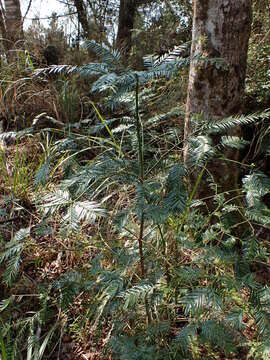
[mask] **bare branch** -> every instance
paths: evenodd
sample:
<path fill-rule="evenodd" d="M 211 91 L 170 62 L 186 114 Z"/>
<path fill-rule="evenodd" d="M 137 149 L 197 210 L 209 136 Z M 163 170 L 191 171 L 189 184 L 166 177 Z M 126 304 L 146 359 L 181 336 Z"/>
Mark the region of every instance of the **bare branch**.
<path fill-rule="evenodd" d="M 24 16 L 23 17 L 22 22 L 25 22 L 23 21 L 27 18 L 26 17 L 28 14 L 30 10 L 32 4 L 32 0 L 29 0 L 28 6 Z"/>

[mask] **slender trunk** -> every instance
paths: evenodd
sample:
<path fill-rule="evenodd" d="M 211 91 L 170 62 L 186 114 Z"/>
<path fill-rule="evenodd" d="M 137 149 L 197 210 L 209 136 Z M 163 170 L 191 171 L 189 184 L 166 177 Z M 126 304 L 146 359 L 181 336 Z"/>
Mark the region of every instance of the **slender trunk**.
<path fill-rule="evenodd" d="M 0 1 L 0 25 L 1 37 L 4 39 L 6 39 L 7 35 L 5 21 L 5 13 L 1 0 Z M 5 50 L 5 47 L 6 49 L 5 43 L 3 45 Z"/>
<path fill-rule="evenodd" d="M 78 25 L 77 32 L 77 40 L 76 47 L 78 51 L 80 49 L 80 45 L 81 31 L 81 25 L 79 20 L 78 18 L 78 22 L 77 27 Z"/>
<path fill-rule="evenodd" d="M 5 23 L 7 42 L 7 46 L 9 50 L 19 49 L 23 47 L 24 38 L 23 27 L 22 17 L 20 5 L 20 0 L 4 0 L 5 8 Z"/>
<path fill-rule="evenodd" d="M 129 55 L 132 45 L 132 31 L 134 27 L 135 16 L 138 3 L 136 0 L 120 0 L 120 5 L 118 23 L 118 30 L 116 42 L 116 47 L 123 52 L 123 57 Z"/>
<path fill-rule="evenodd" d="M 83 0 L 74 0 L 74 5 L 76 8 L 78 16 L 78 19 L 82 27 L 84 33 L 84 37 L 88 39 L 90 34 L 89 33 L 89 25 L 87 15 L 87 13 Z"/>
<path fill-rule="evenodd" d="M 7 36 L 5 24 L 5 19 L 4 10 L 2 6 L 1 0 L 0 1 L 0 29 L 2 41 L 4 50 L 7 51 L 7 47 L 6 40 Z"/>
<path fill-rule="evenodd" d="M 184 160 L 187 165 L 189 157 L 188 139 L 193 132 L 192 115 L 199 114 L 217 120 L 232 115 L 240 113 L 244 90 L 246 71 L 248 43 L 251 29 L 252 0 L 193 0 L 194 9 L 191 60 L 185 123 L 185 137 Z M 208 169 L 212 174 L 215 180 L 221 187 L 223 191 L 233 188 L 237 180 L 237 170 L 228 162 L 212 162 L 208 164 Z M 203 63 L 198 60 L 199 55 L 209 59 L 222 58 L 225 66 L 221 68 L 210 62 Z M 197 192 L 197 196 L 201 197 L 209 195 L 209 188 L 203 181 Z M 198 174 L 196 170 L 189 180 L 192 186 Z M 235 154 L 226 153 L 227 156 L 235 159 Z"/>

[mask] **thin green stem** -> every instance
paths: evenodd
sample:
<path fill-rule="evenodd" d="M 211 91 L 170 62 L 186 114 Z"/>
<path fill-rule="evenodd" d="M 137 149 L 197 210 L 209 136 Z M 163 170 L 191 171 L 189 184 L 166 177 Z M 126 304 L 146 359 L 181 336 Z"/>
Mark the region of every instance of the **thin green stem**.
<path fill-rule="evenodd" d="M 165 239 L 160 225 L 158 223 L 158 230 L 160 234 L 162 245 L 162 250 L 164 258 L 165 264 L 165 272 L 168 285 L 169 284 L 171 279 L 170 272 L 167 260 L 167 244 Z"/>
<path fill-rule="evenodd" d="M 139 112 L 139 80 L 137 75 L 136 78 L 136 102 L 135 106 L 136 118 L 136 130 L 138 145 L 138 156 L 139 174 L 141 182 L 143 182 L 144 178 L 144 158 L 143 149 L 142 132 L 140 119 Z"/>
<path fill-rule="evenodd" d="M 93 102 L 91 102 L 91 104 L 93 107 L 98 117 L 104 126 L 108 133 L 111 138 L 114 145 L 117 149 L 119 153 L 119 156 L 123 156 L 123 154 L 121 148 L 116 141 L 114 136 L 112 132 L 106 122 L 103 118 L 99 111 Z"/>
<path fill-rule="evenodd" d="M 138 144 L 138 160 L 139 176 L 141 184 L 145 183 L 144 182 L 144 162 L 143 145 L 142 128 L 140 120 L 139 111 L 139 80 L 136 74 L 136 83 L 135 104 L 136 126 L 136 132 Z M 140 227 L 138 239 L 140 262 L 141 274 L 143 280 L 146 275 L 143 248 L 144 224 L 144 211 L 142 208 L 142 212 L 140 220 Z M 145 300 L 145 307 L 148 325 L 152 321 L 147 298 Z"/>
<path fill-rule="evenodd" d="M 138 161 L 139 175 L 140 181 L 143 185 L 144 179 L 144 164 L 143 147 L 141 133 L 141 127 L 139 115 L 139 83 L 138 76 L 136 76 L 136 88 L 135 101 L 136 123 L 136 130 L 138 145 Z M 141 274 L 143 279 L 145 276 L 145 269 L 144 262 L 143 247 L 142 242 L 144 230 L 144 212 L 142 211 L 140 222 L 140 227 L 138 239 L 140 258 Z"/>

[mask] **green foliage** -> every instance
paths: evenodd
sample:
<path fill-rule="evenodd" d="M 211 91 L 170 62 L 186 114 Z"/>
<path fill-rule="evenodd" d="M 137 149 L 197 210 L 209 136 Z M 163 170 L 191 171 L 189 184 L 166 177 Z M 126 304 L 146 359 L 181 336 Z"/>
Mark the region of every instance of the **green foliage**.
<path fill-rule="evenodd" d="M 194 359 L 224 357 L 240 358 L 243 351 L 251 358 L 266 359 L 269 353 L 270 314 L 269 285 L 266 277 L 261 275 L 261 269 L 268 271 L 269 241 L 259 235 L 269 229 L 269 210 L 264 200 L 270 191 L 270 181 L 266 173 L 245 163 L 248 171 L 243 174 L 241 187 L 236 196 L 239 202 L 229 201 L 224 193 L 213 195 L 214 210 L 206 214 L 200 211 L 203 200 L 193 200 L 195 189 L 188 194 L 185 183 L 186 171 L 179 159 L 183 141 L 173 125 L 163 125 L 183 115 L 183 109 L 178 107 L 159 113 L 149 111 L 148 107 L 155 97 L 154 87 L 159 77 L 170 78 L 178 74 L 181 67 L 188 64 L 189 60 L 167 55 L 150 64 L 145 71 L 132 71 L 121 66 L 119 53 L 91 41 L 86 46 L 101 57 L 101 62 L 80 66 L 59 66 L 40 71 L 35 75 L 54 74 L 76 75 L 92 81 L 91 92 L 103 95 L 103 109 L 92 103 L 89 118 L 54 131 L 47 128 L 42 144 L 43 155 L 35 180 L 36 192 L 33 200 L 36 212 L 36 224 L 20 229 L 3 248 L 0 260 L 4 267 L 3 278 L 9 296 L 1 302 L 1 321 L 5 326 L 0 334 L 2 357 L 7 357 L 10 339 L 14 339 L 16 357 L 48 358 L 53 343 L 61 343 L 64 332 L 80 342 L 85 333 L 99 349 L 100 358 L 131 359 L 176 359 Z M 224 160 L 224 148 L 243 150 L 250 144 L 247 140 L 227 134 L 240 126 L 255 124 L 264 127 L 266 135 L 268 127 L 264 123 L 269 116 L 269 110 L 246 116 L 231 117 L 218 122 L 198 116 L 194 121 L 194 132 L 190 142 L 191 147 L 190 168 L 200 165 L 204 171 L 204 164 L 213 158 Z M 27 247 L 39 247 L 39 240 L 51 245 L 52 239 L 57 242 L 56 259 L 80 257 L 80 261 L 70 269 L 69 263 L 60 274 L 54 273 L 52 277 L 42 274 L 35 285 L 36 293 L 20 295 L 20 284 L 25 280 L 20 265 Z M 13 315 L 14 309 L 28 308 L 34 309 L 17 319 Z M 74 102 L 65 89 L 61 92 L 64 107 Z M 114 113 L 106 119 L 102 115 L 113 108 Z M 16 279 L 18 287 L 14 293 L 12 286 Z M 26 301 L 28 297 L 35 300 L 33 305 Z M 211 186 L 218 187 L 210 177 Z M 100 338 L 105 345 L 100 349 Z M 216 60 L 217 67 L 222 65 Z M 27 346 L 23 341 L 27 337 Z"/>
<path fill-rule="evenodd" d="M 120 59 L 120 53 L 116 51 L 111 51 L 103 45 L 98 44 L 94 41 L 88 41 L 85 46 L 95 52 L 100 58 L 102 62 L 100 63 L 92 63 L 81 66 L 71 66 L 67 65 L 53 66 L 49 68 L 36 71 L 35 76 L 38 76 L 46 74 L 69 75 L 78 75 L 84 78 L 98 77 L 98 79 L 92 83 L 91 89 L 93 93 L 99 93 L 110 94 L 112 98 L 110 102 L 111 109 L 115 109 L 117 102 L 122 102 L 127 96 L 129 92 L 135 89 L 136 85 L 136 80 L 138 77 L 140 86 L 148 83 L 149 82 L 162 77 L 167 78 L 173 77 L 181 68 L 189 65 L 189 58 L 183 58 L 179 57 L 173 58 L 169 61 L 167 59 L 161 59 L 157 66 L 148 67 L 146 71 L 134 71 L 123 68 Z"/>
<path fill-rule="evenodd" d="M 30 228 L 24 228 L 26 229 L 21 229 L 16 233 L 11 241 L 7 243 L 0 257 L 0 263 L 6 263 L 6 268 L 2 276 L 5 283 L 9 285 L 13 282 L 18 274 L 20 266 L 24 242 L 26 238 L 30 236 Z"/>
<path fill-rule="evenodd" d="M 6 186 L 6 193 L 10 192 L 16 197 L 22 198 L 27 196 L 27 193 L 29 189 L 31 177 L 33 176 L 33 171 L 32 166 L 27 163 L 27 155 L 20 152 L 18 142 L 16 144 L 16 152 L 13 160 L 14 162 L 11 170 L 9 165 L 4 151 L 0 147 L 0 168 L 2 176 Z M 22 136 L 21 131 L 19 134 L 12 132 L 7 133 L 0 134 L 0 145 L 1 143 L 1 139 L 4 143 L 10 140 L 16 141 L 16 137 Z"/>
<path fill-rule="evenodd" d="M 247 83 L 247 90 L 249 98 L 254 102 L 255 99 L 259 106 L 268 106 L 265 104 L 269 104 L 270 92 L 270 84 L 269 61 L 269 52 L 270 48 L 269 43 L 265 41 L 267 37 L 260 42 L 256 39 L 251 39 L 249 50 L 248 72 Z M 260 63 L 259 67 L 255 66 Z"/>

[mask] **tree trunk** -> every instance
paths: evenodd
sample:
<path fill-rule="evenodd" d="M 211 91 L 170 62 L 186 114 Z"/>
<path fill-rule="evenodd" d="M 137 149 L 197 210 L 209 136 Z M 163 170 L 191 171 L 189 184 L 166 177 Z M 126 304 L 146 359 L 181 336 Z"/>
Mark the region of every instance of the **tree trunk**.
<path fill-rule="evenodd" d="M 21 9 L 19 0 L 4 0 L 5 8 L 5 24 L 7 40 L 7 46 L 9 50 L 13 50 L 17 48 L 22 48 L 24 39 L 23 28 Z"/>
<path fill-rule="evenodd" d="M 6 39 L 7 35 L 6 33 L 5 20 L 5 15 L 3 6 L 1 0 L 0 1 L 0 30 L 2 39 Z M 6 45 L 4 41 L 3 45 L 4 49 L 6 49 Z"/>
<path fill-rule="evenodd" d="M 199 114 L 217 120 L 232 115 L 240 113 L 244 90 L 245 82 L 248 45 L 251 27 L 252 0 L 193 0 L 194 8 L 191 59 L 187 102 L 186 107 L 184 161 L 188 164 L 189 153 L 188 139 L 193 132 L 192 115 Z M 212 162 L 208 164 L 208 169 L 212 174 L 215 180 L 221 187 L 223 191 L 233 188 L 237 180 L 237 172 L 231 162 Z M 218 69 L 215 64 L 209 62 L 203 63 L 198 60 L 198 55 L 209 59 L 222 58 L 226 66 Z M 209 195 L 209 188 L 203 181 L 196 195 L 200 197 Z M 195 171 L 189 179 L 192 185 L 199 174 Z M 229 156 L 233 155 L 225 153 Z"/>
<path fill-rule="evenodd" d="M 82 27 L 84 35 L 84 37 L 88 39 L 89 37 L 89 25 L 87 15 L 87 13 L 83 0 L 74 0 L 74 5 L 77 11 L 78 17 L 78 19 Z"/>
<path fill-rule="evenodd" d="M 116 47 L 123 52 L 123 57 L 129 55 L 132 45 L 132 32 L 134 25 L 136 11 L 138 4 L 138 0 L 120 0 L 119 16 L 118 21 L 118 30 L 116 42 Z"/>

